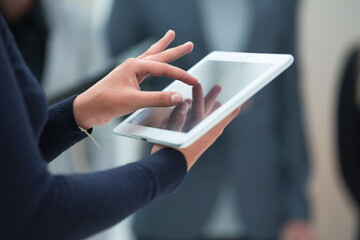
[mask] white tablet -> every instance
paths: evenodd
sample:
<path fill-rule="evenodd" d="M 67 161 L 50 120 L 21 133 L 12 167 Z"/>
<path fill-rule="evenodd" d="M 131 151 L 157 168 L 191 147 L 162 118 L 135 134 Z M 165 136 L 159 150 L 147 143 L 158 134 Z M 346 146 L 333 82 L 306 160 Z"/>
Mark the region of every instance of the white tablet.
<path fill-rule="evenodd" d="M 274 54 L 262 54 L 231 52 L 220 52 L 216 51 L 209 54 L 189 70 L 188 72 L 197 78 L 200 84 L 193 87 L 176 80 L 162 91 L 180 92 L 183 96 L 184 102 L 174 107 L 158 107 L 141 109 L 135 112 L 122 122 L 113 130 L 115 134 L 136 138 L 177 148 L 184 148 L 192 144 L 229 114 L 246 101 L 281 73 L 292 64 L 294 58 L 290 55 Z"/>

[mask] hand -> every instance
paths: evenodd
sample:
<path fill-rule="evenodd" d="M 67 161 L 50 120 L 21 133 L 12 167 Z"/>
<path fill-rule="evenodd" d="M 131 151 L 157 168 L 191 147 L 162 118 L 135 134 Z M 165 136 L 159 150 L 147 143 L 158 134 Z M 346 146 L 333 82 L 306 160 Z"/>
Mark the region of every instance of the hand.
<path fill-rule="evenodd" d="M 281 235 L 281 239 L 284 240 L 315 240 L 316 238 L 311 227 L 309 223 L 305 221 L 298 220 L 296 221 L 292 221 L 286 224 Z"/>
<path fill-rule="evenodd" d="M 149 75 L 158 76 L 166 76 L 170 78 L 176 79 L 190 85 L 194 85 L 198 83 L 197 79 L 192 76 L 184 70 L 172 66 L 167 63 L 175 60 L 191 52 L 193 48 L 193 44 L 189 42 L 173 48 L 165 50 L 175 37 L 174 31 L 169 30 L 165 36 L 153 45 L 143 54 L 137 58 L 128 59 L 105 77 L 86 91 L 78 96 L 74 102 L 74 113 L 77 124 L 84 129 L 88 129 L 98 125 L 102 125 L 107 123 L 113 118 L 122 116 L 144 107 L 158 107 L 173 106 L 183 101 L 181 94 L 174 92 L 145 92 L 140 90 L 139 84 Z"/>
<path fill-rule="evenodd" d="M 188 172 L 191 168 L 199 158 L 215 141 L 222 133 L 226 126 L 237 116 L 240 111 L 240 106 L 219 123 L 213 128 L 194 143 L 190 146 L 186 148 L 182 149 L 178 149 L 184 156 L 187 163 L 188 168 Z M 176 112 L 187 112 L 189 108 L 188 103 L 184 102 L 176 107 L 179 111 Z M 151 152 L 153 154 L 166 146 L 155 144 Z M 178 122 L 177 126 L 181 126 L 184 122 Z"/>

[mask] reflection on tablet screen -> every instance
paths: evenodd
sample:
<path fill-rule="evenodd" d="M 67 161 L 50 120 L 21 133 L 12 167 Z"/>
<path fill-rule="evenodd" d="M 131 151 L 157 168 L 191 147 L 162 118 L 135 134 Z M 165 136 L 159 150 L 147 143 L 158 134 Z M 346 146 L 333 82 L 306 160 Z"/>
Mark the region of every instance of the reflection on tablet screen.
<path fill-rule="evenodd" d="M 173 91 L 180 92 L 183 96 L 184 102 L 174 107 L 163 107 L 147 108 L 133 118 L 129 123 L 145 126 L 176 131 L 188 132 L 189 131 L 223 104 L 237 94 L 251 82 L 257 78 L 271 67 L 271 64 L 236 62 L 210 61 L 205 62 L 191 73 L 199 80 L 200 84 L 193 87 L 180 82 L 171 87 L 168 91 Z"/>

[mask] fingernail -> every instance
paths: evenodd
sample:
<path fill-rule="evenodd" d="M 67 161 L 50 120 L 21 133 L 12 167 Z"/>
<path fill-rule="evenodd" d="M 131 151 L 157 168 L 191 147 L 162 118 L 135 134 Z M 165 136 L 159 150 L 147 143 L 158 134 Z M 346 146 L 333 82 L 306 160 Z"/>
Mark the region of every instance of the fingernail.
<path fill-rule="evenodd" d="M 182 45 L 192 44 L 194 44 L 190 41 L 187 42 Z"/>
<path fill-rule="evenodd" d="M 166 36 L 172 32 L 174 30 L 171 29 L 167 31 L 165 35 Z"/>
<path fill-rule="evenodd" d="M 172 104 L 176 104 L 181 102 L 182 100 L 182 95 L 180 93 L 176 93 L 172 95 L 171 98 Z"/>

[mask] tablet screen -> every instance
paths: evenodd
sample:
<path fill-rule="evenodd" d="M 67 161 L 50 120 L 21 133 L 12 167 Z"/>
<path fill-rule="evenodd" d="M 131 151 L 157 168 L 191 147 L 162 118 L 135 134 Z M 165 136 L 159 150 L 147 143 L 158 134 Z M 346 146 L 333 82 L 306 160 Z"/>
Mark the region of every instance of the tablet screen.
<path fill-rule="evenodd" d="M 255 80 L 272 66 L 272 64 L 241 62 L 213 61 L 206 61 L 191 73 L 194 76 L 199 80 L 200 84 L 194 86 L 190 86 L 179 82 L 166 90 L 180 92 L 183 96 L 184 102 L 174 107 L 162 107 L 146 108 L 134 117 L 129 123 L 150 127 L 169 130 L 187 132 L 189 131 L 223 104 L 237 94 L 251 82 Z"/>

